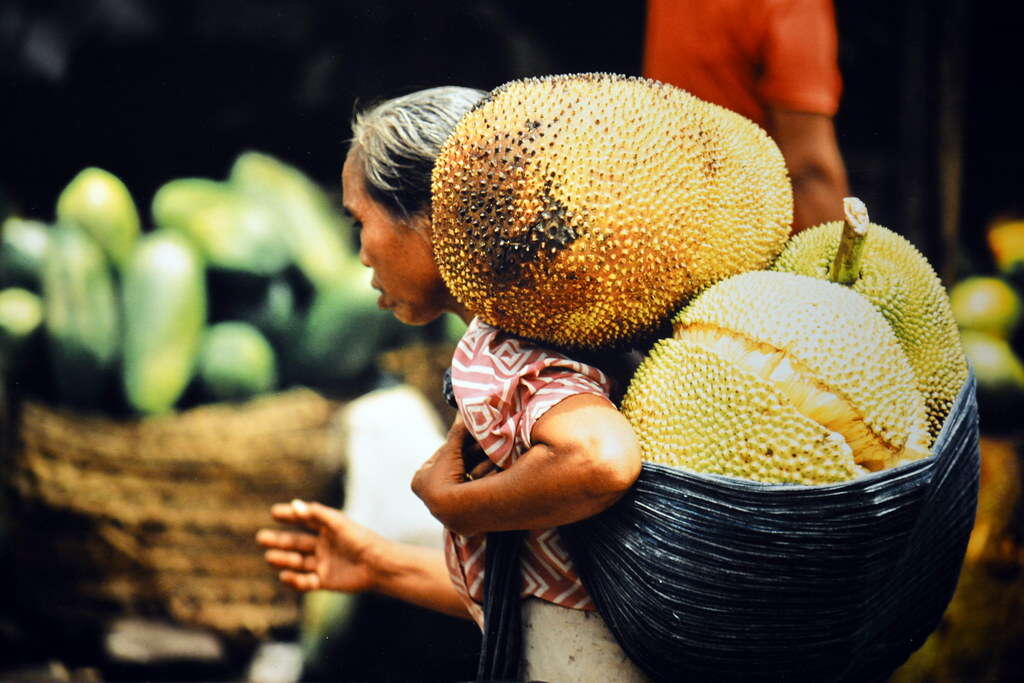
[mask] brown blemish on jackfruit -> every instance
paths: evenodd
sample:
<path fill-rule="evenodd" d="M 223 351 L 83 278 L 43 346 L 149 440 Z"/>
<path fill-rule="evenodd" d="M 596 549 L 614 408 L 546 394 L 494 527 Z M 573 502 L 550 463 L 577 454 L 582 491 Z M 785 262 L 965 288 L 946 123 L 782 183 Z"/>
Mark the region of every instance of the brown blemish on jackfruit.
<path fill-rule="evenodd" d="M 572 243 L 577 237 L 566 208 L 556 199 L 550 198 L 545 201 L 545 207 L 525 229 L 517 233 L 504 226 L 499 228 L 489 253 L 489 263 L 496 282 L 505 285 L 515 284 L 521 287 L 530 286 L 531 280 L 522 266 L 552 259 L 560 251 Z M 500 213 L 495 215 L 495 223 L 504 224 L 505 215 Z M 574 273 L 566 273 L 567 279 L 575 279 Z"/>

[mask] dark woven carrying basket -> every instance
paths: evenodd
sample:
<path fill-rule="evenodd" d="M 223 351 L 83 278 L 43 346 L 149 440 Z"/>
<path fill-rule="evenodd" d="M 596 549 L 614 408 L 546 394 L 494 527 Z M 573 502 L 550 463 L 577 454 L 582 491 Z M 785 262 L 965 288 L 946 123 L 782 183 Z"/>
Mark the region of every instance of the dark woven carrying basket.
<path fill-rule="evenodd" d="M 935 444 L 933 457 L 842 484 L 816 487 L 773 485 L 691 473 L 647 463 L 632 493 L 603 514 L 561 530 L 584 583 L 608 625 L 629 656 L 655 680 L 776 681 L 867 681 L 884 679 L 914 651 L 936 627 L 954 591 L 975 512 L 979 464 L 977 409 L 973 374 L 965 384 Z"/>

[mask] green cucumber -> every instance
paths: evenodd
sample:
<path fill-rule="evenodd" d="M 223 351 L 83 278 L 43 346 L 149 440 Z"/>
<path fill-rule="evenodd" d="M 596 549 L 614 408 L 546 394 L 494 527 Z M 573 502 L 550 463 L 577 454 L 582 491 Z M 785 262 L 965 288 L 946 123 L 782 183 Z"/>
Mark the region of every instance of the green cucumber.
<path fill-rule="evenodd" d="M 276 214 L 261 201 L 250 199 L 227 184 L 200 178 L 181 178 L 166 183 L 155 194 L 152 206 L 152 213 L 157 226 L 181 231 L 195 243 L 210 267 L 263 276 L 276 275 L 290 263 L 291 255 L 287 241 L 280 232 Z"/>
<path fill-rule="evenodd" d="M 136 206 L 125 184 L 116 176 L 100 168 L 91 167 L 83 170 L 69 183 L 58 198 L 56 210 L 58 221 L 76 224 L 89 233 L 103 249 L 112 262 L 119 266 L 123 265 L 140 233 L 140 220 Z"/>
<path fill-rule="evenodd" d="M 238 321 L 225 321 L 211 326 L 205 333 L 199 357 L 198 374 L 200 382 L 209 396 L 216 401 L 232 401 L 243 400 L 259 394 L 269 392 L 276 388 L 277 374 L 275 352 L 267 340 L 254 326 Z"/>
<path fill-rule="evenodd" d="M 317 287 L 330 288 L 342 283 L 345 277 L 343 269 L 344 262 L 354 255 L 351 227 L 331 205 L 323 191 L 300 171 L 269 156 L 254 152 L 246 152 L 239 156 L 231 169 L 229 183 L 255 201 L 260 202 L 274 211 L 278 217 L 279 226 L 289 243 L 293 260 L 307 279 Z"/>
<path fill-rule="evenodd" d="M 43 317 L 43 304 L 39 296 L 25 289 L 14 287 L 0 290 L 0 375 L 5 374 L 12 369 L 12 365 L 18 357 L 22 348 L 42 325 Z"/>
<path fill-rule="evenodd" d="M 225 196 L 232 191 L 221 182 L 203 178 L 178 178 L 165 183 L 155 192 L 151 205 L 151 213 L 156 227 L 176 228 L 197 210 L 223 201 Z"/>
<path fill-rule="evenodd" d="M 290 328 L 296 323 L 297 309 L 296 295 L 287 276 L 283 275 L 268 279 L 264 279 L 245 288 L 237 287 L 231 291 L 222 279 L 211 284 L 211 292 L 214 286 L 218 286 L 219 311 L 211 310 L 211 317 L 216 315 L 216 320 L 238 320 L 251 324 L 275 344 L 283 341 Z M 225 300 L 233 293 L 232 300 Z"/>
<path fill-rule="evenodd" d="M 0 228 L 0 286 L 19 286 L 38 291 L 41 284 L 42 265 L 49 240 L 49 228 L 41 222 L 13 217 L 7 217 Z"/>
<path fill-rule="evenodd" d="M 467 324 L 458 316 L 452 313 L 448 313 L 443 316 L 443 331 L 442 336 L 444 341 L 451 343 L 456 343 L 460 341 L 467 329 Z"/>
<path fill-rule="evenodd" d="M 358 388 L 357 381 L 376 370 L 375 360 L 379 353 L 406 336 L 411 329 L 377 306 L 378 293 L 369 285 L 373 272 L 351 259 L 342 271 L 344 279 L 335 286 L 318 290 L 302 323 L 293 330 L 288 345 L 290 378 L 292 382 L 313 387 L 332 394 L 347 394 Z"/>
<path fill-rule="evenodd" d="M 142 238 L 126 264 L 122 280 L 125 328 L 124 340 L 123 385 L 128 404 L 136 411 L 145 414 L 159 414 L 171 410 L 183 393 L 193 374 L 206 319 L 207 297 L 202 259 L 187 238 L 173 231 L 159 230 Z"/>
<path fill-rule="evenodd" d="M 119 316 L 114 283 L 109 264 L 100 246 L 87 234 L 75 225 L 59 224 L 53 230 L 43 263 L 42 282 L 46 330 L 51 363 L 58 399 L 78 407 L 98 408 L 104 392 L 106 381 L 117 358 L 119 339 Z"/>

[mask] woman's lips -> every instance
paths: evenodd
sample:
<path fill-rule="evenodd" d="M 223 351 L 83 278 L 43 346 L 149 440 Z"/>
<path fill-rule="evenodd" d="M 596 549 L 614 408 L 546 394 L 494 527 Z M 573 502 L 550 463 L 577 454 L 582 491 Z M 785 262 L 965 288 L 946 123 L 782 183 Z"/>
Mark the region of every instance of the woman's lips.
<path fill-rule="evenodd" d="M 390 301 L 387 296 L 384 292 L 380 287 L 374 285 L 374 289 L 375 289 L 379 292 L 379 296 L 377 302 L 377 306 L 382 309 L 388 309 Z"/>
<path fill-rule="evenodd" d="M 382 288 L 375 280 L 371 280 L 371 287 L 380 293 L 377 302 L 377 306 L 382 309 L 387 309 L 391 308 L 391 302 Z"/>

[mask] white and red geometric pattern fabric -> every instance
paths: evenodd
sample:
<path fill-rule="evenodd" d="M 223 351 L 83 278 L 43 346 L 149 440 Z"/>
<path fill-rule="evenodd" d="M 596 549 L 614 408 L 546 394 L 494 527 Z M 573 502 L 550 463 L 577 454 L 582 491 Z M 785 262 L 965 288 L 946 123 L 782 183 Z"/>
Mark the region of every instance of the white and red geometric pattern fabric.
<path fill-rule="evenodd" d="M 454 354 L 451 373 L 452 387 L 462 419 L 489 459 L 504 470 L 513 465 L 518 457 L 532 446 L 531 432 L 534 425 L 546 411 L 567 397 L 579 394 L 593 394 L 608 397 L 611 391 L 610 379 L 597 368 L 501 331 L 474 318 L 460 341 Z M 589 610 L 595 609 L 577 574 L 556 529 L 529 531 L 521 555 L 523 597 L 531 596 L 565 607 Z M 448 531 L 446 535 L 446 558 L 453 583 L 475 620 L 482 626 L 482 613 L 486 535 L 462 536 Z"/>

